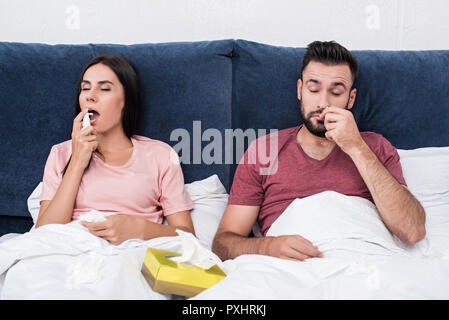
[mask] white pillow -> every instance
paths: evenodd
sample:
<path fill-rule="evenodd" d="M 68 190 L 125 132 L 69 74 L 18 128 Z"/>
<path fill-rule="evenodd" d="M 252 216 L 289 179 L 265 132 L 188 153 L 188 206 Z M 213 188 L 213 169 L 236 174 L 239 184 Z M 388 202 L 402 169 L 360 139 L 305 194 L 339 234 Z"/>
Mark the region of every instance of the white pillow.
<path fill-rule="evenodd" d="M 425 208 L 449 204 L 449 147 L 433 147 L 431 148 L 423 148 L 411 150 L 402 150 L 398 149 L 404 177 L 407 183 L 409 189 L 412 193 L 421 203 Z"/>
<path fill-rule="evenodd" d="M 366 244 L 363 250 L 373 250 L 378 251 L 380 247 L 385 248 L 393 252 L 399 252 L 400 248 L 396 244 L 392 235 L 381 220 L 377 212 L 375 205 L 368 200 L 360 197 L 352 196 L 348 196 L 332 191 L 325 191 L 308 197 L 295 199 L 270 227 L 266 236 L 274 236 L 298 234 L 307 239 L 319 247 L 323 246 L 329 249 L 342 249 L 338 246 L 345 242 L 337 242 L 343 240 L 351 240 L 358 239 Z M 378 244 L 374 248 L 371 244 Z"/>
<path fill-rule="evenodd" d="M 426 238 L 428 241 L 428 247 L 423 247 L 422 251 L 424 254 L 432 256 L 446 256 L 449 260 L 449 203 L 448 205 L 444 205 L 425 208 L 426 214 Z"/>
<path fill-rule="evenodd" d="M 190 211 L 195 230 L 196 236 L 203 245 L 210 249 L 212 245 L 212 242 L 225 209 L 227 205 L 228 195 L 218 176 L 215 174 L 208 178 L 185 185 L 185 189 L 189 194 L 194 204 L 194 210 Z M 35 189 L 27 200 L 28 208 L 33 220 L 34 225 L 36 223 L 40 207 L 40 197 L 42 190 L 42 181 Z"/>
<path fill-rule="evenodd" d="M 34 225 L 37 221 L 37 220 L 40 208 L 40 198 L 42 191 L 42 187 L 43 183 L 41 181 L 36 188 L 33 191 L 27 200 L 28 209 L 31 215 Z"/>
<path fill-rule="evenodd" d="M 208 178 L 185 185 L 185 189 L 189 194 L 194 204 L 194 210 L 191 211 L 191 215 L 194 226 L 196 236 L 203 245 L 210 249 L 215 235 L 222 217 L 227 205 L 228 197 L 226 190 L 220 181 L 217 175 L 213 175 Z"/>
<path fill-rule="evenodd" d="M 430 147 L 411 150 L 402 150 L 398 149 L 404 177 L 411 192 L 420 202 L 424 208 L 426 213 L 426 238 L 428 242 L 428 247 L 424 246 L 425 242 L 420 242 L 422 252 L 426 255 L 430 255 L 434 254 L 438 256 L 449 253 L 449 147 Z"/>

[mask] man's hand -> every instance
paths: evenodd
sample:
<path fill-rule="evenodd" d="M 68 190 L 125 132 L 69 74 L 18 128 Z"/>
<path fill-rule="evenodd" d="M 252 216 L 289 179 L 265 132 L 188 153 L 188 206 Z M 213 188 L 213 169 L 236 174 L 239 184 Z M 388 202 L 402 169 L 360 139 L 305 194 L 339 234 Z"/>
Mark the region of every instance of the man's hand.
<path fill-rule="evenodd" d="M 310 241 L 298 235 L 287 235 L 283 236 L 280 236 L 269 238 L 270 240 L 267 250 L 268 255 L 280 258 L 292 260 L 298 260 L 302 261 L 309 258 L 323 257 L 322 253 L 319 251 L 318 247 L 314 246 Z"/>
<path fill-rule="evenodd" d="M 308 240 L 298 235 L 287 235 L 272 237 L 248 237 L 252 227 L 256 221 L 260 207 L 258 206 L 234 205 L 230 204 L 226 209 L 214 239 L 212 247 L 212 251 L 218 255 L 222 260 L 233 259 L 242 254 L 258 254 L 271 256 L 286 259 L 303 261 L 305 259 L 316 257 L 322 257 L 322 253 Z"/>
<path fill-rule="evenodd" d="M 364 141 L 361 136 L 352 113 L 349 110 L 331 106 L 323 111 L 319 120 L 324 120 L 324 124 L 327 131 L 325 135 L 328 140 L 333 141 L 348 155 L 359 150 L 364 145 Z"/>
<path fill-rule="evenodd" d="M 114 245 L 119 245 L 124 241 L 129 239 L 140 238 L 144 228 L 145 219 L 140 218 L 136 218 L 124 215 L 110 215 L 112 216 L 107 216 L 105 221 L 97 222 L 87 222 L 85 221 L 81 222 L 84 227 L 88 228 L 91 233 L 108 241 Z"/>

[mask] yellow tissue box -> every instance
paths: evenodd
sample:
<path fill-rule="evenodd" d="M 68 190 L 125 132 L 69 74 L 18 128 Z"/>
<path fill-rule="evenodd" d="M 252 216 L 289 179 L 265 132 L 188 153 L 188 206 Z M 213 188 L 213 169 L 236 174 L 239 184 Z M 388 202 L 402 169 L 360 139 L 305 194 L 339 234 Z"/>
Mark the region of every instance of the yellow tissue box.
<path fill-rule="evenodd" d="M 148 248 L 142 266 L 142 273 L 154 291 L 162 293 L 173 294 L 192 297 L 196 295 L 202 291 L 214 285 L 224 278 L 226 275 L 216 264 L 207 270 L 200 267 L 176 262 L 169 259 L 166 257 L 180 256 L 181 254 L 174 252 L 156 249 L 152 248 Z"/>

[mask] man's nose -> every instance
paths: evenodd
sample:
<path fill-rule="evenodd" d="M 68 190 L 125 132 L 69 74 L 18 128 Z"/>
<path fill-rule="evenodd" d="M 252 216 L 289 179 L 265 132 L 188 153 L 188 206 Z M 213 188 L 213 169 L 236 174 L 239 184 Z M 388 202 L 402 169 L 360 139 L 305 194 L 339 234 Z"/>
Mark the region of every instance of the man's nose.
<path fill-rule="evenodd" d="M 322 93 L 318 102 L 317 109 L 321 109 L 320 110 L 325 108 L 326 106 L 330 105 L 329 103 L 327 94 L 323 93 L 323 95 Z"/>

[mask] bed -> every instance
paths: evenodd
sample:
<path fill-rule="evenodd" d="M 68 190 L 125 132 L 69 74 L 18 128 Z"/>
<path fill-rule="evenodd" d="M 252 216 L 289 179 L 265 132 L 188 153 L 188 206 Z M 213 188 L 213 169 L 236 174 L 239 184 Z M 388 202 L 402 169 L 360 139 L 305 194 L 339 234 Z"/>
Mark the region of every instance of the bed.
<path fill-rule="evenodd" d="M 136 65 L 143 86 L 144 112 L 139 134 L 167 142 L 176 149 L 184 133 L 195 141 L 180 154 L 187 189 L 195 205 L 192 215 L 197 236 L 202 246 L 208 251 L 226 204 L 239 156 L 239 146 L 226 144 L 226 136 L 252 129 L 261 134 L 270 130 L 292 127 L 300 122 L 296 88 L 304 48 L 279 47 L 249 41 L 228 39 L 214 41 L 129 45 L 99 44 L 73 45 L 50 45 L 0 42 L 0 102 L 3 115 L 1 130 L 0 241 L 0 299 L 135 299 L 172 300 L 180 297 L 153 292 L 139 270 L 147 247 L 176 251 L 182 250 L 180 237 L 167 237 L 145 241 L 133 239 L 116 247 L 91 235 L 76 221 L 63 225 L 52 225 L 33 229 L 39 207 L 40 183 L 46 158 L 52 145 L 68 139 L 73 116 L 74 86 L 84 64 L 94 56 L 105 53 L 121 53 Z M 257 255 L 244 255 L 232 260 L 216 262 L 227 274 L 226 279 L 190 299 L 195 300 L 258 299 L 449 299 L 449 85 L 449 51 L 366 51 L 353 51 L 360 64 L 360 73 L 356 85 L 358 92 L 353 112 L 360 130 L 380 133 L 398 149 L 407 185 L 426 210 L 426 239 L 408 248 L 383 228 L 369 203 L 330 192 L 294 201 L 268 233 L 274 235 L 293 233 L 306 234 L 321 246 L 325 258 L 298 262 Z M 222 157 L 203 162 L 201 153 L 211 142 L 212 136 L 221 138 Z M 295 214 L 318 205 L 322 214 L 313 217 Z M 331 237 L 319 228 L 302 228 L 330 222 Z M 260 236 L 255 224 L 252 236 Z M 251 139 L 246 137 L 243 144 L 246 148 Z M 362 212 L 365 219 L 353 219 Z"/>

